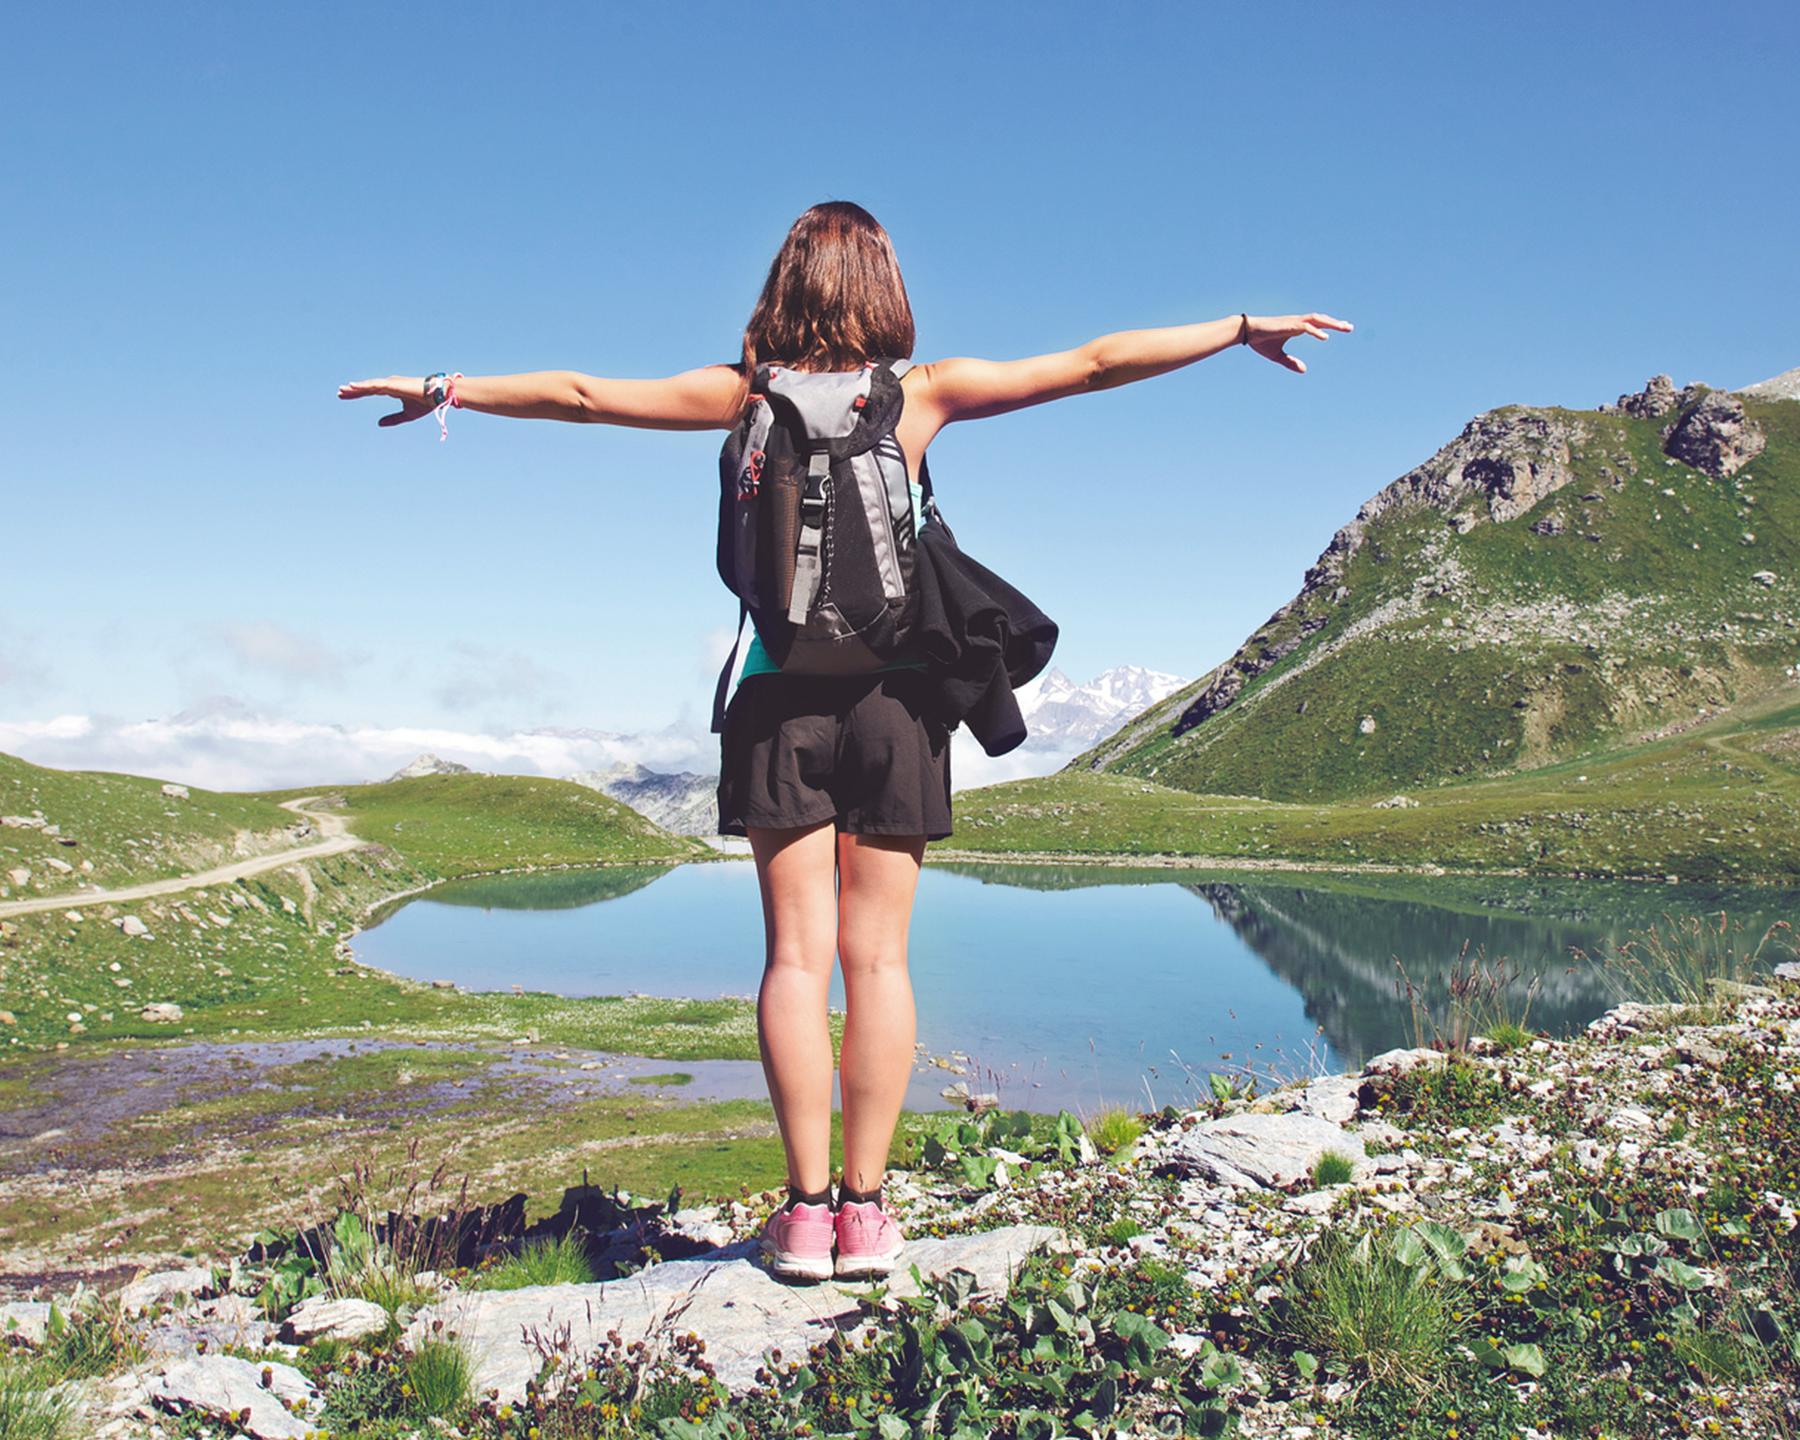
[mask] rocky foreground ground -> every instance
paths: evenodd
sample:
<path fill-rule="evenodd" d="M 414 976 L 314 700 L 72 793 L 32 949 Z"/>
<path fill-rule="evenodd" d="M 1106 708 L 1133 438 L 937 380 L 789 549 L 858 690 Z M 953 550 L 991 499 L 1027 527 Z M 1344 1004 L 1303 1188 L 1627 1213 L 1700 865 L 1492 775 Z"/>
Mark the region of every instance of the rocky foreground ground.
<path fill-rule="evenodd" d="M 1786 964 L 1765 985 L 1732 986 L 1714 1006 L 1623 1004 L 1567 1042 L 1502 1031 L 1461 1048 L 1393 1050 L 1352 1075 L 1316 1077 L 1261 1096 L 1221 1092 L 1208 1108 L 1154 1115 L 1110 1156 L 1082 1135 L 996 1114 L 951 1121 L 914 1170 L 892 1173 L 887 1192 L 912 1241 L 893 1284 L 784 1285 L 758 1265 L 754 1240 L 774 1192 L 705 1207 L 627 1206 L 630 1222 L 587 1238 L 607 1280 L 485 1289 L 480 1264 L 371 1288 L 340 1266 L 322 1294 L 302 1296 L 276 1242 L 143 1277 L 113 1296 L 49 1296 L 3 1307 L 17 1366 L 65 1366 L 47 1394 L 75 1405 L 67 1435 L 673 1435 L 1153 1434 L 1534 1436 L 1795 1433 L 1800 1104 L 1800 970 Z M 460 1353 L 468 1371 L 428 1414 L 417 1356 L 435 1347 Z"/>

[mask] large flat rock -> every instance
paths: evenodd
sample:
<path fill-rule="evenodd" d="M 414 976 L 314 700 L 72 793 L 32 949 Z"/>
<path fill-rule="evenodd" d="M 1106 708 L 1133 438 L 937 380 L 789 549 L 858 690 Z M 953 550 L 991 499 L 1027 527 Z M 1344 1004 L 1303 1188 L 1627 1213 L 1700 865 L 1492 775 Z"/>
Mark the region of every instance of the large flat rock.
<path fill-rule="evenodd" d="M 868 1282 L 788 1283 L 774 1277 L 756 1261 L 758 1242 L 750 1238 L 703 1257 L 657 1263 L 631 1276 L 605 1282 L 455 1294 L 420 1311 L 403 1337 L 409 1345 L 429 1336 L 436 1320 L 470 1346 L 475 1362 L 474 1386 L 478 1396 L 497 1389 L 502 1401 L 518 1401 L 541 1365 L 541 1356 L 528 1337 L 533 1331 L 547 1338 L 567 1325 L 576 1355 L 586 1358 L 615 1327 L 625 1342 L 647 1338 L 664 1323 L 672 1335 L 694 1331 L 706 1341 L 706 1355 L 724 1384 L 739 1393 L 754 1387 L 754 1375 L 769 1348 L 780 1347 L 785 1358 L 803 1359 L 809 1347 L 839 1330 L 853 1329 L 861 1317 L 856 1296 L 870 1289 Z M 976 1276 L 976 1289 L 991 1294 L 1004 1293 L 1027 1253 L 1067 1244 L 1062 1232 L 1052 1226 L 1016 1225 L 968 1236 L 909 1240 L 888 1288 L 896 1296 L 917 1293 L 909 1269 L 914 1264 L 927 1277 L 965 1268 Z"/>
<path fill-rule="evenodd" d="M 1205 1120 L 1183 1134 L 1170 1152 L 1165 1164 L 1179 1173 L 1199 1176 L 1244 1189 L 1284 1188 L 1309 1177 L 1322 1154 L 1328 1150 L 1346 1156 L 1358 1170 L 1368 1163 L 1362 1138 L 1327 1119 L 1300 1111 L 1282 1114 L 1245 1113 Z"/>

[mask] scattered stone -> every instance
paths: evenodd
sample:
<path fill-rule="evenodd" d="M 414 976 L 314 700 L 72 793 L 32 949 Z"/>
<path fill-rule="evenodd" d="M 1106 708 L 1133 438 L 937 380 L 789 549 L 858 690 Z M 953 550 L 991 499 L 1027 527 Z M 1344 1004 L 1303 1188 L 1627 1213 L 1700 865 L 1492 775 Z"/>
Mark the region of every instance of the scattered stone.
<path fill-rule="evenodd" d="M 1361 719 L 1358 726 L 1359 732 L 1365 735 L 1375 733 L 1377 727 L 1377 723 L 1373 716 L 1364 715 Z"/>
<path fill-rule="evenodd" d="M 30 829 L 43 829 L 45 822 L 42 816 L 29 816 L 5 815 L 0 817 L 0 827 Z"/>
<path fill-rule="evenodd" d="M 0 1341 L 11 1342 L 34 1348 L 43 1344 L 47 1334 L 52 1306 L 50 1301 L 15 1301 L 0 1304 Z"/>
<path fill-rule="evenodd" d="M 1375 1056 L 1366 1063 L 1363 1073 L 1369 1076 L 1396 1076 L 1423 1065 L 1442 1065 L 1446 1060 L 1443 1052 L 1424 1047 L 1392 1049 Z"/>
<path fill-rule="evenodd" d="M 298 1343 L 311 1343 L 324 1338 L 351 1341 L 378 1334 L 387 1329 L 391 1317 L 384 1307 L 368 1300 L 349 1298 L 333 1300 L 322 1296 L 307 1300 L 291 1313 L 283 1328 L 283 1338 Z"/>
<path fill-rule="evenodd" d="M 474 1389 L 479 1395 L 497 1389 L 502 1403 L 517 1403 L 540 1368 L 541 1356 L 527 1339 L 532 1330 L 547 1336 L 567 1327 L 577 1355 L 592 1353 L 615 1327 L 627 1343 L 652 1335 L 673 1309 L 681 1309 L 671 1325 L 703 1335 L 718 1378 L 736 1394 L 749 1390 L 767 1349 L 776 1346 L 789 1358 L 802 1359 L 811 1345 L 853 1328 L 860 1310 L 857 1284 L 789 1285 L 777 1279 L 754 1260 L 759 1241 L 749 1238 L 705 1258 L 659 1262 L 624 1278 L 592 1284 L 462 1293 L 422 1308 L 404 1334 L 404 1343 L 412 1346 L 431 1336 L 438 1321 L 470 1346 L 475 1362 Z M 889 1294 L 900 1297 L 917 1293 L 909 1267 L 931 1276 L 962 1268 L 974 1273 L 977 1291 L 1003 1295 L 1025 1254 L 1043 1247 L 1063 1248 L 1067 1241 L 1060 1230 L 1040 1225 L 1015 1225 L 971 1235 L 908 1241 L 900 1268 L 889 1279 Z"/>
<path fill-rule="evenodd" d="M 1766 587 L 1773 587 L 1777 582 L 1777 573 L 1769 570 L 1761 570 L 1753 574 L 1751 578 L 1757 583 Z"/>
<path fill-rule="evenodd" d="M 31 881 L 31 871 L 24 867 L 12 867 L 6 872 L 8 880 L 14 885 L 23 887 Z"/>
<path fill-rule="evenodd" d="M 160 788 L 160 793 L 166 797 L 178 799 L 190 799 L 190 793 L 187 786 L 176 783 L 163 783 Z"/>
<path fill-rule="evenodd" d="M 1800 962 L 1784 962 L 1774 967 L 1773 975 L 1778 980 L 1793 982 L 1800 982 Z"/>
<path fill-rule="evenodd" d="M 1532 533 L 1542 536 L 1555 536 L 1564 533 L 1566 527 L 1562 515 L 1553 512 L 1540 518 L 1529 527 Z"/>
<path fill-rule="evenodd" d="M 141 1019 L 155 1023 L 178 1023 L 185 1017 L 181 1005 L 171 1002 L 155 1002 L 144 1006 L 140 1013 Z"/>
<path fill-rule="evenodd" d="M 432 988 L 442 990 L 454 990 L 456 987 L 456 982 L 445 979 L 436 979 L 431 982 Z"/>
<path fill-rule="evenodd" d="M 113 919 L 112 923 L 120 929 L 126 936 L 134 938 L 150 938 L 151 932 L 142 919 L 135 915 L 123 915 Z"/>
<path fill-rule="evenodd" d="M 1402 794 L 1397 794 L 1384 800 L 1374 802 L 1373 808 L 1418 808 L 1419 802 L 1414 799 Z"/>
<path fill-rule="evenodd" d="M 315 1429 L 290 1406 L 308 1413 L 318 1405 L 317 1393 L 311 1382 L 294 1367 L 275 1361 L 255 1362 L 228 1355 L 204 1355 L 172 1363 L 149 1390 L 153 1402 L 176 1413 L 196 1411 L 214 1420 L 237 1423 L 239 1429 L 259 1440 L 304 1440 Z"/>
<path fill-rule="evenodd" d="M 152 1273 L 138 1278 L 126 1285 L 120 1295 L 120 1302 L 126 1314 L 135 1315 L 179 1296 L 200 1296 L 211 1291 L 213 1283 L 211 1271 L 206 1267 L 193 1266 L 178 1270 Z"/>

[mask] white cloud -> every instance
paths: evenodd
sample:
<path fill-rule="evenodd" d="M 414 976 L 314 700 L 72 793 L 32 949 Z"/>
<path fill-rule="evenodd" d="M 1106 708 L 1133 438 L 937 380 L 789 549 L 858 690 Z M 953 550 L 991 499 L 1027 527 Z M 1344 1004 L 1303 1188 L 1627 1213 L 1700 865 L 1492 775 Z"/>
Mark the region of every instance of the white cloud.
<path fill-rule="evenodd" d="M 449 647 L 458 659 L 448 676 L 433 692 L 448 709 L 466 712 L 495 701 L 536 704 L 540 708 L 556 708 L 565 684 L 564 677 L 544 667 L 531 657 L 517 650 L 502 650 L 458 640 Z"/>
<path fill-rule="evenodd" d="M 959 727 L 952 735 L 951 772 L 953 792 L 1016 779 L 1046 775 L 1060 769 L 1084 747 L 1061 749 L 1039 749 L 1026 745 L 998 757 L 989 757 L 967 727 Z"/>
<path fill-rule="evenodd" d="M 331 649 L 290 628 L 265 620 L 223 626 L 218 633 L 227 651 L 245 669 L 272 673 L 286 678 L 312 680 L 340 678 L 345 670 L 366 660 L 366 654 L 346 654 Z"/>
<path fill-rule="evenodd" d="M 441 727 L 320 724 L 258 714 L 229 697 L 216 696 L 169 718 L 128 721 L 109 716 L 66 715 L 43 721 L 0 722 L 0 749 L 36 763 L 60 768 L 113 770 L 177 780 L 210 789 L 242 790 L 381 780 L 426 750 L 482 771 L 560 776 L 632 759 L 658 770 L 714 771 L 717 761 L 717 737 L 673 728 L 633 735 L 597 731 L 534 729 L 497 733 Z"/>
<path fill-rule="evenodd" d="M 16 699 L 35 693 L 40 690 L 49 675 L 49 667 L 27 643 L 0 634 L 0 689 Z"/>

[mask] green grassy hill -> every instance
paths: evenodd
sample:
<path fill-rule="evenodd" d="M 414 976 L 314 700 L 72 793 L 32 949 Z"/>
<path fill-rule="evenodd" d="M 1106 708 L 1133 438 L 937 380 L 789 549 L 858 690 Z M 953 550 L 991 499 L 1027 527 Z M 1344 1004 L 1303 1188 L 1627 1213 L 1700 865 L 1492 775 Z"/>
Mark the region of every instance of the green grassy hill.
<path fill-rule="evenodd" d="M 68 904 L 0 921 L 0 1047 L 24 1050 L 134 1038 L 354 1033 L 456 1036 L 490 1040 L 526 1032 L 654 1054 L 693 1048 L 695 1015 L 708 1025 L 705 1053 L 755 1054 L 742 1003 L 558 999 L 546 996 L 470 996 L 403 981 L 346 962 L 340 939 L 389 898 L 453 877 L 540 867 L 616 865 L 627 883 L 643 883 L 642 866 L 717 856 L 703 841 L 670 833 L 600 793 L 566 781 L 472 774 L 240 795 L 190 790 L 186 800 L 162 796 L 161 782 L 123 775 L 48 770 L 0 755 L 0 814 L 40 813 L 81 844 L 62 853 L 95 856 L 95 872 L 52 873 L 57 888 L 7 882 L 15 897 L 68 893 Z M 320 797 L 314 808 L 341 813 L 363 848 L 289 863 L 236 881 L 128 902 L 110 902 L 74 889 L 90 879 L 118 887 L 238 858 L 239 835 L 300 821 L 277 802 L 305 795 Z M 43 869 L 43 856 L 59 839 L 36 827 L 6 827 L 0 831 L 0 881 L 11 868 Z M 135 916 L 148 933 L 128 936 L 113 921 Z M 301 843 L 282 831 L 280 849 Z"/>
<path fill-rule="evenodd" d="M 46 768 L 0 753 L 0 899 L 59 893 L 92 883 L 106 888 L 173 877 L 300 844 L 293 832 L 306 822 L 266 797 L 181 787 L 187 794 L 164 795 L 164 781 L 134 775 Z M 9 872 L 22 869 L 31 873 L 23 883 L 9 878 Z"/>
<path fill-rule="evenodd" d="M 1308 571 L 1303 587 L 1223 665 L 1148 711 L 1067 768 L 1150 780 L 1179 791 L 1319 803 L 1523 773 L 1607 751 L 1768 696 L 1795 682 L 1800 651 L 1800 402 L 1768 393 L 1731 395 L 1696 385 L 1678 393 L 1661 377 L 1644 392 L 1598 411 L 1508 406 L 1477 417 L 1451 444 L 1368 501 Z"/>
<path fill-rule="evenodd" d="M 517 866 L 707 857 L 716 853 L 701 840 L 672 834 L 624 804 L 570 780 L 466 773 L 433 775 L 355 786 L 322 786 L 262 793 L 269 803 L 310 795 L 322 797 L 315 808 L 341 812 L 355 835 L 387 846 L 444 878 Z"/>
<path fill-rule="evenodd" d="M 1208 857 L 1235 864 L 1274 861 L 1322 866 L 1375 864 L 1462 870 L 1504 869 L 1532 873 L 1794 884 L 1800 877 L 1800 694 L 1756 702 L 1672 736 L 1641 745 L 1623 745 L 1520 773 L 1421 789 L 1404 806 L 1370 800 L 1304 801 L 1198 794 L 1129 775 L 1067 770 L 1048 777 L 999 784 L 959 794 L 954 838 L 933 849 L 1011 856 L 1068 854 Z"/>

